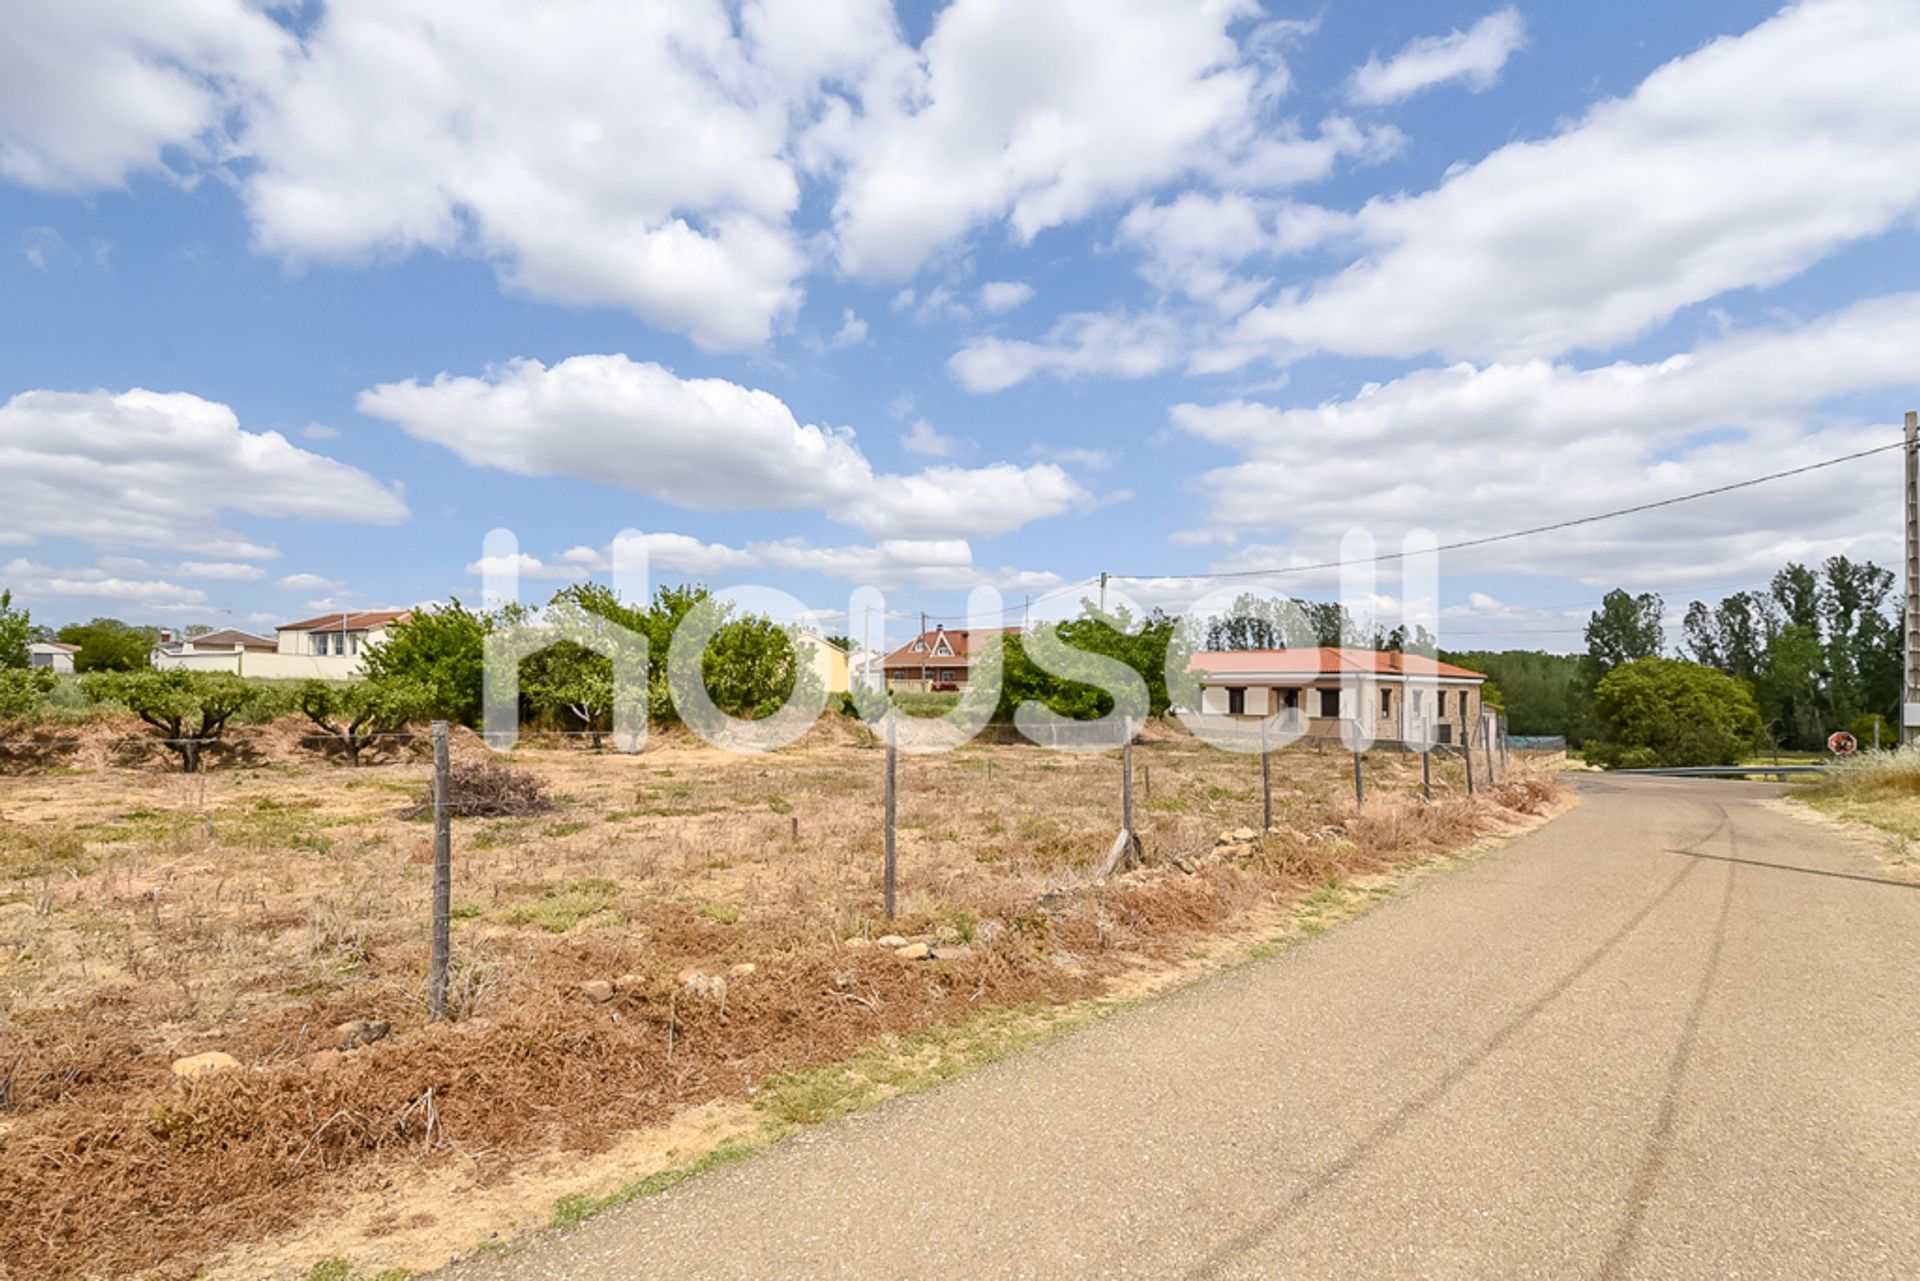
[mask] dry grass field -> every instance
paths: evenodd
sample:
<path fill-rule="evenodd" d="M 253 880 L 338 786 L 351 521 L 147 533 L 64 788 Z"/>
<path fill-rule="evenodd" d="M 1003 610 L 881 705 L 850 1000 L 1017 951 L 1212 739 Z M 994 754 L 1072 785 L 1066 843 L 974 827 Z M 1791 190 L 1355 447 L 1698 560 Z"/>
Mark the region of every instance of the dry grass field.
<path fill-rule="evenodd" d="M 604 1152 L 627 1136 L 729 1100 L 814 1117 L 779 1081 L 993 1011 L 1042 1007 L 1111 991 L 1257 912 L 1511 827 L 1554 801 L 1551 777 L 1521 770 L 1469 801 L 1456 760 L 1435 768 L 1436 804 L 1418 802 L 1418 758 L 1370 754 L 1368 805 L 1355 809 L 1348 755 L 1297 747 L 1275 756 L 1276 831 L 1216 849 L 1221 833 L 1260 825 L 1260 766 L 1155 725 L 1135 752 L 1136 802 L 1147 867 L 1100 884 L 1092 876 L 1118 831 L 1119 753 L 1086 756 L 987 744 L 900 762 L 899 919 L 881 917 L 882 753 L 859 727 L 835 722 L 771 756 L 725 755 L 683 735 L 658 733 L 639 756 L 596 755 L 575 744 L 522 746 L 510 760 L 546 780 L 556 805 L 540 816 L 455 823 L 452 1023 L 425 1019 L 430 824 L 404 816 L 428 779 L 417 758 L 350 769 L 301 751 L 281 726 L 241 732 L 241 748 L 202 777 L 83 752 L 0 776 L 0 1276 L 199 1276 L 232 1244 L 285 1234 L 370 1190 L 392 1202 L 388 1228 L 429 1226 L 446 1207 L 408 1197 L 453 1161 L 484 1184 L 543 1154 Z M 939 948 L 937 960 L 906 960 L 867 941 L 894 932 Z M 239 1066 L 183 1080 L 174 1061 L 217 1050 Z M 371 1044 L 341 1049 L 354 1020 L 389 1025 Z M 456 758 L 490 755 L 463 733 Z"/>

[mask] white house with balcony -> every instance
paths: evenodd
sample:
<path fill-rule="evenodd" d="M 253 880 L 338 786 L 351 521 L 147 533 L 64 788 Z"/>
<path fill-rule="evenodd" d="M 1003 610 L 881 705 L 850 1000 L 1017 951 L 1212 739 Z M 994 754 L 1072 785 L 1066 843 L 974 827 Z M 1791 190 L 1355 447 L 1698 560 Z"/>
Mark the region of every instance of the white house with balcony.
<path fill-rule="evenodd" d="M 274 671 L 248 674 L 297 675 L 337 680 L 356 679 L 364 673 L 364 655 L 386 638 L 392 627 L 410 618 L 410 610 L 385 611 L 345 611 L 324 615 L 277 627 L 277 651 L 271 656 Z"/>

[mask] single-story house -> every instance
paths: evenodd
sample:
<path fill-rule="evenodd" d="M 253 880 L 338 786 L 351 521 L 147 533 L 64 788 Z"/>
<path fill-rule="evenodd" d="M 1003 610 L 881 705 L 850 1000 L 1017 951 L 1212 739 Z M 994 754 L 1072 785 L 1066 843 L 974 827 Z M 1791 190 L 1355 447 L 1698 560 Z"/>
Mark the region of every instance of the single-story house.
<path fill-rule="evenodd" d="M 916 691 L 956 691 L 966 689 L 978 648 L 993 639 L 1020 631 L 1018 627 L 986 629 L 953 629 L 937 626 L 889 653 L 882 662 L 887 689 Z"/>
<path fill-rule="evenodd" d="M 155 669 L 182 669 L 241 673 L 245 665 L 245 656 L 253 654 L 272 654 L 278 649 L 274 639 L 232 628 L 227 628 L 191 635 L 164 630 L 150 657 Z"/>
<path fill-rule="evenodd" d="M 1432 723 L 1436 742 L 1470 742 L 1469 730 L 1480 722 L 1485 674 L 1416 654 L 1335 647 L 1206 652 L 1193 655 L 1188 668 L 1200 680 L 1200 713 L 1254 720 L 1297 709 L 1307 716 L 1307 735 L 1338 736 L 1343 723 L 1357 721 L 1373 739 L 1404 739 L 1409 724 Z"/>
<path fill-rule="evenodd" d="M 57 642 L 36 642 L 28 646 L 29 667 L 49 669 L 60 674 L 71 674 L 75 671 L 74 656 L 80 651 L 78 646 Z"/>

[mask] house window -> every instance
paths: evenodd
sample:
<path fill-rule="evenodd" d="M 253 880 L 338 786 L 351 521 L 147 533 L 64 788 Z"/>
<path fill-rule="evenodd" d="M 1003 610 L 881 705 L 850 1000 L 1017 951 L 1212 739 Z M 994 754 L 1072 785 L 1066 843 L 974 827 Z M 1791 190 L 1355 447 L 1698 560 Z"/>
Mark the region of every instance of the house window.
<path fill-rule="evenodd" d="M 1437 708 L 1437 715 L 1442 718 L 1445 718 L 1447 714 L 1447 696 L 1446 691 L 1442 690 L 1437 692 L 1436 696 Z"/>
<path fill-rule="evenodd" d="M 1341 715 L 1340 700 L 1340 691 L 1336 689 L 1323 689 L 1319 691 L 1320 697 L 1320 707 L 1319 716 L 1326 718 L 1337 718 Z"/>
<path fill-rule="evenodd" d="M 941 669 L 940 678 L 943 682 L 953 682 L 956 678 L 956 674 L 954 669 Z"/>
<path fill-rule="evenodd" d="M 1391 691 L 1383 688 L 1380 692 L 1381 696 L 1380 701 L 1380 714 L 1384 717 L 1391 716 Z"/>
<path fill-rule="evenodd" d="M 1444 744 L 1451 744 L 1453 740 L 1452 733 L 1453 728 L 1450 722 L 1443 722 L 1438 725 L 1438 742 Z"/>
<path fill-rule="evenodd" d="M 1231 687 L 1227 689 L 1228 701 L 1228 713 L 1234 715 L 1245 715 L 1246 690 L 1242 687 Z"/>
<path fill-rule="evenodd" d="M 1282 708 L 1288 710 L 1296 710 L 1300 707 L 1299 689 L 1290 688 L 1281 691 Z"/>
<path fill-rule="evenodd" d="M 924 652 L 926 647 L 924 641 L 917 639 L 912 646 L 913 652 Z"/>
<path fill-rule="evenodd" d="M 1424 718 L 1424 691 L 1415 690 L 1411 692 L 1412 711 L 1416 719 Z"/>

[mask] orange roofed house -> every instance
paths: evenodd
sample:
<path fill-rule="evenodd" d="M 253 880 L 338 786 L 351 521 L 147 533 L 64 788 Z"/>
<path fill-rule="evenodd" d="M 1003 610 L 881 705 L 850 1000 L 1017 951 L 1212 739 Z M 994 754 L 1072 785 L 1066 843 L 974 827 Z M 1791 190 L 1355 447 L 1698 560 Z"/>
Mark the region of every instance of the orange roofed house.
<path fill-rule="evenodd" d="M 1005 635 L 1018 633 L 1020 628 L 952 629 L 937 626 L 932 630 L 924 632 L 887 655 L 882 663 L 888 689 L 912 691 L 956 691 L 966 688 L 980 646 Z"/>
<path fill-rule="evenodd" d="M 1366 649 L 1319 647 L 1270 650 L 1208 651 L 1195 654 L 1188 665 L 1201 684 L 1201 713 L 1257 719 L 1297 708 L 1308 717 L 1308 735 L 1338 735 L 1342 722 L 1358 720 L 1371 737 L 1384 740 L 1404 738 L 1407 725 L 1426 720 L 1435 726 L 1435 740 L 1445 743 L 1469 742 L 1468 729 L 1478 724 L 1486 675 L 1420 655 Z"/>

